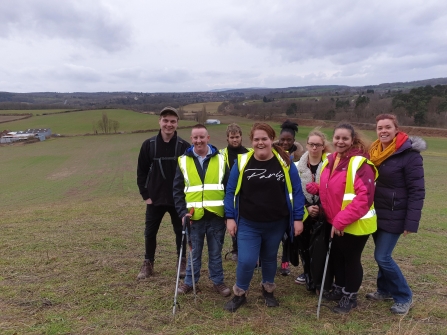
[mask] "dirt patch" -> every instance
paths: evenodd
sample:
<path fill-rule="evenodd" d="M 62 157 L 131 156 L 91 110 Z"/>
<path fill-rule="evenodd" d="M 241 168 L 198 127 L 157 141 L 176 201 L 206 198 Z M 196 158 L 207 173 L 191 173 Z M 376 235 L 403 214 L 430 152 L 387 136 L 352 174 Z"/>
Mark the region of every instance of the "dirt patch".
<path fill-rule="evenodd" d="M 0 123 L 10 122 L 13 121 L 17 120 L 24 119 L 31 117 L 32 115 L 27 114 L 13 115 L 1 115 L 0 113 Z"/>
<path fill-rule="evenodd" d="M 75 169 L 68 169 L 63 171 L 62 171 L 52 174 L 47 177 L 47 179 L 52 180 L 60 180 L 68 177 L 74 174 L 77 170 Z"/>

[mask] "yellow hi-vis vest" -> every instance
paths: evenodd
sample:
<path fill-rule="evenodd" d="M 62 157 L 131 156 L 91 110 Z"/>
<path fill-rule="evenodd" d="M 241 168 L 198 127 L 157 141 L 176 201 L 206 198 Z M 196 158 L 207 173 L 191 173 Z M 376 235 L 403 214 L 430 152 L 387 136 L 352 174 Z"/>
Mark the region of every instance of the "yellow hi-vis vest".
<path fill-rule="evenodd" d="M 228 156 L 228 148 L 224 148 L 219 150 L 220 154 L 222 154 L 224 156 L 226 164 L 227 164 L 228 168 L 230 168 L 230 164 Z M 249 151 L 247 152 L 253 151 L 253 149 L 251 148 L 245 148 Z"/>
<path fill-rule="evenodd" d="M 236 207 L 236 197 L 240 191 L 243 176 L 243 172 L 249 160 L 255 152 L 253 151 L 246 152 L 248 153 L 238 155 L 238 162 L 239 176 L 238 181 L 235 192 L 234 201 Z M 283 159 L 275 149 L 272 149 L 272 151 L 280 163 L 285 176 L 286 186 L 287 186 L 288 196 L 293 209 L 293 191 L 289 173 L 290 166 L 287 166 L 286 162 Z M 303 222 L 307 218 L 308 214 L 307 208 L 304 206 L 304 211 Z"/>
<path fill-rule="evenodd" d="M 224 201 L 225 193 L 224 186 L 222 182 L 225 174 L 225 162 L 224 158 L 221 154 L 217 154 L 210 158 L 203 184 L 198 172 L 193 158 L 185 155 L 178 157 L 179 166 L 184 177 L 185 185 L 184 189 L 186 204 L 188 211 L 194 207 L 194 213 L 191 219 L 198 220 L 202 218 L 204 214 L 204 208 L 220 217 L 224 217 Z"/>
<path fill-rule="evenodd" d="M 357 170 L 361 167 L 363 163 L 366 163 L 373 167 L 375 174 L 375 181 L 378 176 L 378 172 L 373 163 L 363 156 L 353 156 L 350 160 L 348 167 L 346 178 L 346 183 L 344 195 L 341 208 L 342 211 L 347 205 L 351 203 L 356 196 L 354 188 L 354 184 Z M 360 219 L 345 227 L 344 232 L 354 235 L 368 235 L 375 232 L 377 229 L 377 218 L 373 203 L 367 213 Z M 323 163 L 321 174 L 328 163 L 327 158 Z"/>

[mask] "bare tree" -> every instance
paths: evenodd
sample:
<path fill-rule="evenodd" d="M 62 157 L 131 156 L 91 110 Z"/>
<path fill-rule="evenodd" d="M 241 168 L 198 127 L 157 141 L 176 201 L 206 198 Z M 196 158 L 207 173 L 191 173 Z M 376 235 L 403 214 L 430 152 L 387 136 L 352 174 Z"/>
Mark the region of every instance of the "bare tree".
<path fill-rule="evenodd" d="M 178 110 L 179 118 L 181 120 L 185 119 L 184 118 L 184 116 L 185 110 L 184 112 L 183 106 L 180 106 Z"/>
<path fill-rule="evenodd" d="M 101 119 L 97 122 L 97 128 L 103 132 L 105 134 L 111 133 L 112 129 L 113 129 L 115 133 L 116 133 L 119 128 L 119 122 L 115 120 L 109 119 L 107 113 L 103 112 Z"/>
<path fill-rule="evenodd" d="M 197 113 L 197 122 L 201 124 L 204 124 L 206 122 L 207 118 L 206 106 L 205 103 L 202 107 L 202 110 Z"/>

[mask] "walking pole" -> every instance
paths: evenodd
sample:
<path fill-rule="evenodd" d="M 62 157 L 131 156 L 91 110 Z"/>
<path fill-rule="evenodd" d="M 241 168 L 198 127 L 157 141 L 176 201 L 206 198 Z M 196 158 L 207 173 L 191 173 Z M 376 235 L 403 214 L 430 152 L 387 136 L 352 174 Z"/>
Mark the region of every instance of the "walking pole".
<path fill-rule="evenodd" d="M 324 289 L 324 286 L 327 269 L 330 253 L 331 250 L 332 238 L 329 239 L 329 244 L 326 258 L 324 270 L 323 274 L 322 283 L 320 288 L 320 292 L 319 297 L 317 311 L 317 319 L 319 319 L 319 315 L 321 304 L 322 297 Z"/>
<path fill-rule="evenodd" d="M 190 226 L 192 222 L 189 217 L 185 217 L 186 227 L 188 231 L 188 235 L 187 233 L 186 238 L 187 243 L 189 246 L 189 257 L 191 265 L 192 280 L 194 297 L 194 301 L 196 302 L 196 290 L 194 273 L 193 256 L 192 249 L 193 251 L 192 242 L 190 238 Z M 194 214 L 194 208 L 191 208 L 189 214 L 190 212 L 191 216 Z"/>
<path fill-rule="evenodd" d="M 177 302 L 178 289 L 180 276 L 181 263 L 181 259 L 183 250 L 183 243 L 185 238 L 186 232 L 186 217 L 185 219 L 182 228 L 182 236 L 181 243 L 178 266 L 176 278 L 176 282 L 174 298 L 173 307 L 173 315 L 175 319 L 176 309 L 177 305 L 178 305 L 180 310 L 180 306 Z"/>

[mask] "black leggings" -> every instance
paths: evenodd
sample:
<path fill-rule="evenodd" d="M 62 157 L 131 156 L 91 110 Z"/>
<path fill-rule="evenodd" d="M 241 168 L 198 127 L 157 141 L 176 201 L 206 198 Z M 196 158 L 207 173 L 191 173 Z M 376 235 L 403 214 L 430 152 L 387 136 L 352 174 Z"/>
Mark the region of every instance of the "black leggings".
<path fill-rule="evenodd" d="M 361 262 L 361 255 L 368 239 L 370 235 L 362 235 L 360 236 L 344 233 L 343 237 L 335 235 L 333 239 L 330 258 L 331 265 L 335 276 L 335 284 L 339 286 L 344 287 L 346 292 L 353 293 L 357 293 L 362 283 L 363 275 L 363 270 Z"/>

